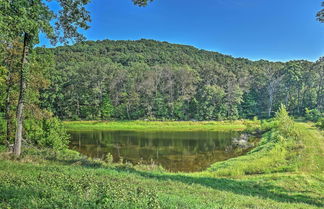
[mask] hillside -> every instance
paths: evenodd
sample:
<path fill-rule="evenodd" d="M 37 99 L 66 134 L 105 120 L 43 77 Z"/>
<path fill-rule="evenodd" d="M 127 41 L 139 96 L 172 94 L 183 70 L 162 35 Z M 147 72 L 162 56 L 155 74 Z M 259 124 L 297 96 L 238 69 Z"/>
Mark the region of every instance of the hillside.
<path fill-rule="evenodd" d="M 216 120 L 272 116 L 281 103 L 285 104 L 292 115 L 304 115 L 306 107 L 310 109 L 317 108 L 321 110 L 323 106 L 323 87 L 321 61 L 314 63 L 306 61 L 293 61 L 285 63 L 273 62 L 262 60 L 254 62 L 246 59 L 236 58 L 218 53 L 197 49 L 193 47 L 149 40 L 129 41 L 105 41 L 89 41 L 70 46 L 57 47 L 49 50 L 54 53 L 55 65 L 50 72 L 49 78 L 51 85 L 41 93 L 42 106 L 49 109 L 62 119 L 76 120 L 81 119 L 141 119 L 145 118 L 154 119 L 183 120 Z"/>

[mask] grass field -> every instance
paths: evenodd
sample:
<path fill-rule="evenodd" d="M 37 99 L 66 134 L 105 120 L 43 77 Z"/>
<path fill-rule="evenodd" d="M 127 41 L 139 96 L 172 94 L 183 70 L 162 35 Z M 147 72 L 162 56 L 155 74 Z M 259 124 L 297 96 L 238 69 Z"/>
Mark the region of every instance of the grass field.
<path fill-rule="evenodd" d="M 214 208 L 324 208 L 324 139 L 323 132 L 315 128 L 312 123 L 297 123 L 296 127 L 299 133 L 299 142 L 295 144 L 276 140 L 274 131 L 265 134 L 259 146 L 246 155 L 213 165 L 204 172 L 190 173 L 168 173 L 157 167 L 140 165 L 136 166 L 125 164 L 111 164 L 86 158 L 70 151 L 59 153 L 47 150 L 40 151 L 31 148 L 26 150 L 20 159 L 14 160 L 6 153 L 1 153 L 0 170 L 0 208 L 199 208 L 203 209 Z M 241 123 L 236 126 L 246 126 Z M 194 127 L 205 126 L 200 124 Z"/>
<path fill-rule="evenodd" d="M 182 131 L 195 131 L 199 130 L 218 131 L 243 130 L 249 127 L 255 127 L 260 123 L 257 121 L 250 121 L 246 120 L 244 121 L 236 120 L 238 121 L 204 121 L 200 122 L 192 121 L 134 121 L 65 121 L 64 126 L 69 130 L 127 130 L 154 131 L 161 130 L 166 131 L 170 130 L 171 131 L 181 130 Z"/>

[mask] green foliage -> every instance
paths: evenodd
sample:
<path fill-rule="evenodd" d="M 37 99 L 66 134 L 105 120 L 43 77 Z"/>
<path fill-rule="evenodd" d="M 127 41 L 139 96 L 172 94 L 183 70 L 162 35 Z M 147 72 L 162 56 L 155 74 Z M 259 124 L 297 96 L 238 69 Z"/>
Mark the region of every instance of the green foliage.
<path fill-rule="evenodd" d="M 152 118 L 152 112 L 153 110 L 155 114 L 154 114 L 153 118 L 159 118 L 164 119 L 169 118 L 170 110 L 169 110 L 170 108 L 166 102 L 162 95 L 159 95 L 155 97 L 153 105 L 155 108 L 152 110 L 150 110 L 149 117 L 145 117 L 148 118 Z"/>
<path fill-rule="evenodd" d="M 324 118 L 320 118 L 317 123 L 317 126 L 322 129 L 324 129 Z"/>
<path fill-rule="evenodd" d="M 110 153 L 108 153 L 105 158 L 105 162 L 109 164 L 112 164 L 113 162 L 113 155 Z"/>
<path fill-rule="evenodd" d="M 51 148 L 55 150 L 62 150 L 67 148 L 68 140 L 69 137 L 62 123 L 56 118 L 52 118 L 48 119 L 44 119 L 40 120 L 32 119 L 26 120 L 25 125 L 26 134 L 26 138 L 31 141 L 38 146 Z"/>
<path fill-rule="evenodd" d="M 7 146 L 3 145 L 0 145 L 0 153 L 6 151 L 7 151 Z"/>
<path fill-rule="evenodd" d="M 263 121 L 261 125 L 261 130 L 268 131 L 263 136 L 258 146 L 249 152 L 247 155 L 221 162 L 216 163 L 209 168 L 208 170 L 216 176 L 234 176 L 280 172 L 295 171 L 297 168 L 297 159 L 301 151 L 302 145 L 300 139 L 300 133 L 298 132 L 294 122 L 289 116 L 287 111 L 284 105 L 281 105 L 273 121 Z"/>
<path fill-rule="evenodd" d="M 78 32 L 78 28 L 86 29 L 90 27 L 87 24 L 90 20 L 89 12 L 83 7 L 90 1 L 86 0 L 75 0 L 72 2 L 67 2 L 63 0 L 56 0 L 58 10 L 52 11 L 44 1 L 38 1 L 34 2 L 26 0 L 19 0 L 15 1 L 1 0 L 0 9 L 0 30 L 8 41 L 12 41 L 18 37 L 24 36 L 27 37 L 28 45 L 33 46 L 39 42 L 39 33 L 42 32 L 54 43 L 58 41 L 67 42 L 71 39 L 75 41 L 83 40 L 84 36 Z M 11 26 L 15 24 L 15 28 Z"/>
<path fill-rule="evenodd" d="M 281 104 L 281 105 L 277 113 L 276 112 L 275 120 L 278 123 L 276 128 L 279 134 L 282 135 L 283 138 L 287 138 L 288 139 L 292 137 L 292 138 L 297 139 L 298 135 L 298 133 L 295 127 L 293 119 L 289 116 L 287 111 L 285 105 Z"/>
<path fill-rule="evenodd" d="M 6 121 L 3 116 L 4 115 L 0 113 L 0 144 L 3 144 L 6 136 Z"/>
<path fill-rule="evenodd" d="M 5 95 L 4 93 L 6 89 L 7 70 L 7 69 L 3 67 L 0 64 L 0 113 L 4 111 L 5 99 Z"/>
<path fill-rule="evenodd" d="M 225 95 L 224 89 L 216 85 L 211 86 L 209 85 L 205 85 L 201 90 L 199 94 L 197 106 L 196 108 L 197 112 L 197 117 L 201 120 L 213 120 L 222 119 L 221 115 L 223 115 L 224 114 L 223 109 L 223 105 L 222 105 Z"/>
<path fill-rule="evenodd" d="M 321 107 L 322 101 L 321 79 L 323 75 L 321 66 L 324 60 L 313 63 L 305 61 L 293 61 L 285 63 L 275 63 L 262 60 L 255 62 L 244 59 L 239 59 L 213 52 L 196 49 L 192 47 L 172 44 L 150 40 L 128 41 L 89 41 L 67 46 L 50 49 L 54 54 L 56 66 L 50 73 L 51 86 L 42 92 L 42 107 L 46 107 L 61 119 L 95 120 L 100 119 L 125 119 L 129 120 L 151 118 L 157 120 L 219 120 L 257 117 L 262 118 L 276 111 L 282 103 L 286 105 L 289 112 L 293 115 L 302 115 L 305 108 Z M 104 108 L 107 112 L 103 113 Z"/>
<path fill-rule="evenodd" d="M 324 116 L 324 114 L 319 111 L 319 110 L 315 108 L 316 109 L 310 109 L 306 108 L 305 111 L 306 115 L 305 113 L 305 118 L 308 120 L 315 122 L 319 121 L 320 118 Z"/>
<path fill-rule="evenodd" d="M 106 120 L 111 119 L 112 115 L 113 117 L 114 111 L 114 107 L 111 102 L 109 98 L 107 97 L 103 99 L 103 102 L 101 108 L 101 119 L 102 119 Z"/>
<path fill-rule="evenodd" d="M 272 119 L 268 120 L 261 120 L 261 131 L 263 132 L 265 132 L 269 131 L 278 126 L 278 122 Z"/>
<path fill-rule="evenodd" d="M 254 90 L 250 91 L 252 92 L 245 92 L 242 98 L 242 103 L 239 110 L 240 111 L 240 115 L 242 118 L 246 118 L 250 119 L 254 117 L 258 117 L 256 115 L 257 111 L 258 113 L 258 109 L 257 105 L 258 105 L 256 96 L 257 96 Z"/>
<path fill-rule="evenodd" d="M 317 20 L 321 22 L 324 22 L 324 9 L 323 9 L 319 11 L 316 15 Z M 321 5 L 322 5 L 323 8 L 324 6 L 324 2 L 323 1 Z"/>

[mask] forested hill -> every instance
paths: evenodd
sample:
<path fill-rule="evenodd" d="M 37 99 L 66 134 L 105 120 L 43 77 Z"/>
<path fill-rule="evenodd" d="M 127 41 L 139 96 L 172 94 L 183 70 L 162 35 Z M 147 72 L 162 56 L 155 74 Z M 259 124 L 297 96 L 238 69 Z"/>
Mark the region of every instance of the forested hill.
<path fill-rule="evenodd" d="M 228 62 L 228 64 L 232 63 L 232 57 L 215 52 L 200 50 L 194 47 L 185 45 L 171 44 L 167 42 L 158 42 L 160 41 L 142 39 L 137 41 L 113 41 L 109 40 L 97 41 L 88 41 L 71 46 L 57 47 L 54 52 L 58 55 L 67 55 L 67 53 L 71 53 L 79 59 L 82 58 L 82 61 L 89 61 L 98 58 L 100 59 L 109 57 L 112 61 L 127 66 L 131 65 L 131 63 L 136 63 L 141 62 L 151 66 L 166 64 L 198 66 L 202 62 L 210 62 L 212 61 L 224 64 L 224 63 Z M 253 63 L 246 59 L 236 59 L 246 63 Z"/>
<path fill-rule="evenodd" d="M 304 61 L 293 61 L 285 63 L 262 61 L 253 62 L 247 59 L 236 58 L 218 53 L 197 49 L 193 47 L 149 40 L 129 41 L 89 41 L 70 46 L 58 47 L 50 50 L 55 54 L 55 69 L 50 72 L 51 85 L 41 93 L 42 107 L 47 108 L 63 119 L 141 119 L 146 118 L 153 119 L 198 120 L 215 120 L 271 116 L 281 103 L 285 104 L 290 112 L 295 115 L 303 115 L 306 108 L 323 110 L 324 84 L 323 59 L 315 63 Z"/>

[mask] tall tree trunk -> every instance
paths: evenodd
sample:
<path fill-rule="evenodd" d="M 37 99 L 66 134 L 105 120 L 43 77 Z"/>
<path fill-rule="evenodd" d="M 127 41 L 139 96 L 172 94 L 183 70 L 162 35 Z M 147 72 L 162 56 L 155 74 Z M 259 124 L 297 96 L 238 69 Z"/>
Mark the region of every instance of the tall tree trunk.
<path fill-rule="evenodd" d="M 269 119 L 271 117 L 272 107 L 273 100 L 272 95 L 270 95 L 269 99 L 269 103 L 268 114 Z"/>
<path fill-rule="evenodd" d="M 126 105 L 126 108 L 128 120 L 130 120 L 129 106 L 128 102 Z"/>
<path fill-rule="evenodd" d="M 26 85 L 27 67 L 27 58 L 29 51 L 29 45 L 30 39 L 29 34 L 25 33 L 24 36 L 24 41 L 22 57 L 21 63 L 20 76 L 20 87 L 18 103 L 16 115 L 17 119 L 17 125 L 15 139 L 14 149 L 14 153 L 16 156 L 20 156 L 21 152 L 22 135 L 23 129 L 23 121 L 24 117 L 23 113 L 24 109 Z"/>

